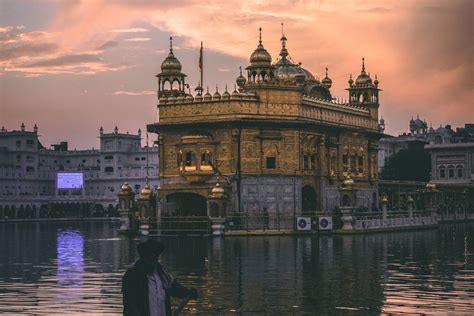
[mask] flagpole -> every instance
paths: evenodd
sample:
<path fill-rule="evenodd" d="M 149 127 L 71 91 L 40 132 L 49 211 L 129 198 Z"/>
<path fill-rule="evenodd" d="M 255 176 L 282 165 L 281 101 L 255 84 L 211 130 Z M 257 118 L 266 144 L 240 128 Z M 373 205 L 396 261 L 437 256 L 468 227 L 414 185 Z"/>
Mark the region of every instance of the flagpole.
<path fill-rule="evenodd" d="M 204 87 L 203 76 L 203 43 L 201 40 L 200 57 L 200 77 L 201 87 Z"/>

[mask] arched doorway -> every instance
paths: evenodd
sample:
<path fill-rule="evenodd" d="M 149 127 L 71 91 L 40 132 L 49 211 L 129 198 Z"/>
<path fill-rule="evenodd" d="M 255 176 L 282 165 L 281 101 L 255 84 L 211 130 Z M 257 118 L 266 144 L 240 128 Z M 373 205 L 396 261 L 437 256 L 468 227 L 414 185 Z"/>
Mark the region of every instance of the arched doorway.
<path fill-rule="evenodd" d="M 302 209 L 303 213 L 317 212 L 317 205 L 316 193 L 313 187 L 309 185 L 307 185 L 303 187 L 302 192 Z"/>
<path fill-rule="evenodd" d="M 173 193 L 166 196 L 166 216 L 207 216 L 207 206 L 206 199 L 204 196 L 194 193 L 187 192 L 183 193 Z"/>

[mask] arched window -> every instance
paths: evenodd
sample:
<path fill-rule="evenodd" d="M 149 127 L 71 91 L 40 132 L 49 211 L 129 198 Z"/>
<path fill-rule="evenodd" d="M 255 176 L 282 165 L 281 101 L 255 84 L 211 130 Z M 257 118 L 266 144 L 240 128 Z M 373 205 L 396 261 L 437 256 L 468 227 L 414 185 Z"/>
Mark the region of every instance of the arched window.
<path fill-rule="evenodd" d="M 356 156 L 353 154 L 351 154 L 350 159 L 350 172 L 355 172 L 357 171 L 356 166 Z"/>
<path fill-rule="evenodd" d="M 311 170 L 314 171 L 316 170 L 316 154 L 311 154 Z"/>
<path fill-rule="evenodd" d="M 196 170 L 196 163 L 195 152 L 193 151 L 187 151 L 185 154 L 185 170 Z"/>
<path fill-rule="evenodd" d="M 201 152 L 201 170 L 212 170 L 212 164 L 213 166 L 212 158 L 212 154 L 210 150 L 205 150 Z"/>
<path fill-rule="evenodd" d="M 461 165 L 457 165 L 456 168 L 456 174 L 458 179 L 462 179 L 464 177 L 463 174 L 463 166 Z"/>
<path fill-rule="evenodd" d="M 364 167 L 364 163 L 363 156 L 358 156 L 357 159 L 358 159 L 357 164 L 358 162 L 358 173 L 361 174 L 363 173 Z"/>
<path fill-rule="evenodd" d="M 177 153 L 177 165 L 178 169 L 181 169 L 183 165 L 183 154 L 182 150 L 179 150 Z"/>
<path fill-rule="evenodd" d="M 449 165 L 448 168 L 448 178 L 450 179 L 454 178 L 455 174 L 454 166 L 453 165 Z"/>
<path fill-rule="evenodd" d="M 349 158 L 347 153 L 345 153 L 344 155 L 343 153 L 342 160 L 343 168 L 343 172 L 348 172 L 349 166 Z"/>
<path fill-rule="evenodd" d="M 303 158 L 303 169 L 306 170 L 310 170 L 311 163 L 310 162 L 310 155 L 308 153 L 304 153 Z"/>
<path fill-rule="evenodd" d="M 439 179 L 445 179 L 446 177 L 446 167 L 443 165 L 439 167 Z"/>

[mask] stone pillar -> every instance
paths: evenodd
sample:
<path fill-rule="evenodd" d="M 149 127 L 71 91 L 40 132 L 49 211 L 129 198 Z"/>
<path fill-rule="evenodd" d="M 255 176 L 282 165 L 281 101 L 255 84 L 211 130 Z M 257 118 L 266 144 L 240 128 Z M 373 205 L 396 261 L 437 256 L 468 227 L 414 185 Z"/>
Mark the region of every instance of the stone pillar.
<path fill-rule="evenodd" d="M 155 211 L 152 206 L 154 206 L 152 202 L 154 197 L 150 186 L 148 182 L 148 177 L 146 183 L 142 190 L 141 190 L 137 201 L 138 217 L 139 222 L 138 233 L 142 235 L 146 236 L 150 234 L 150 228 L 151 219 L 154 215 Z"/>
<path fill-rule="evenodd" d="M 413 199 L 411 195 L 408 195 L 407 200 L 408 210 L 408 214 L 410 219 L 413 218 L 414 199 Z"/>
<path fill-rule="evenodd" d="M 357 190 L 354 187 L 354 180 L 350 178 L 350 175 L 347 175 L 346 179 L 343 180 L 340 189 L 339 187 L 340 200 L 341 220 L 343 224 L 342 230 L 354 230 L 355 220 L 354 212 L 356 204 L 356 194 Z"/>
<path fill-rule="evenodd" d="M 208 215 L 210 219 L 211 225 L 211 232 L 212 236 L 223 236 L 225 231 L 226 209 L 227 193 L 226 195 L 225 189 L 220 186 L 218 179 L 216 184 L 212 190 L 207 202 L 208 208 Z M 211 209 L 214 207 L 217 208 L 217 214 L 215 209 Z"/>
<path fill-rule="evenodd" d="M 431 212 L 431 217 L 435 220 L 433 221 L 438 221 L 438 207 L 436 204 L 436 197 L 438 190 L 436 189 L 436 185 L 431 179 L 426 185 L 426 200 L 427 210 Z"/>
<path fill-rule="evenodd" d="M 381 200 L 382 217 L 383 221 L 383 225 L 385 226 L 385 223 L 387 219 L 388 211 L 388 197 L 385 195 L 384 195 Z"/>
<path fill-rule="evenodd" d="M 131 218 L 133 215 L 133 209 L 135 205 L 135 194 L 129 184 L 126 182 L 122 185 L 118 194 L 118 198 L 119 202 L 118 211 L 119 212 L 121 225 L 119 229 L 119 233 L 129 233 L 133 228 L 131 224 Z"/>

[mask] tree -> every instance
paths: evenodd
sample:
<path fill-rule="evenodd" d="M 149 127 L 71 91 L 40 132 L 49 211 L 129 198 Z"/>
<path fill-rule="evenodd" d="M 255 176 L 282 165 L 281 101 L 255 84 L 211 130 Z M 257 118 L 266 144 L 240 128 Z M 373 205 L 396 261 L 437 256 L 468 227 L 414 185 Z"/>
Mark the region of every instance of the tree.
<path fill-rule="evenodd" d="M 419 148 L 414 149 L 403 149 L 389 158 L 386 162 L 380 174 L 380 178 L 384 180 L 394 180 L 417 181 L 427 181 L 430 179 L 431 165 L 431 157 L 429 153 L 423 149 Z"/>

